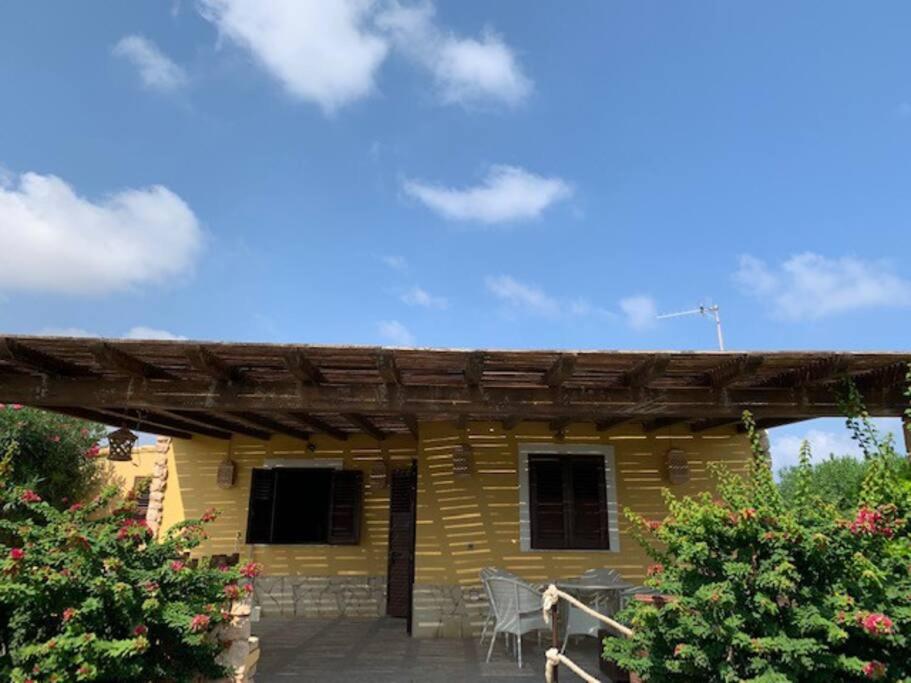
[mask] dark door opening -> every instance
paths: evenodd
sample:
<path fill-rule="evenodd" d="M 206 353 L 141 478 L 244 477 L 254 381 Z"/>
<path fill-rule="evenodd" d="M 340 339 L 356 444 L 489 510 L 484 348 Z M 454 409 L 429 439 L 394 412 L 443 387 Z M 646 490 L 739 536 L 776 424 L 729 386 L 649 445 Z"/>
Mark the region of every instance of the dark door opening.
<path fill-rule="evenodd" d="M 387 616 L 406 618 L 407 633 L 412 634 L 412 600 L 414 576 L 417 481 L 417 465 L 413 460 L 411 467 L 393 470 L 391 474 L 390 509 L 387 580 Z"/>

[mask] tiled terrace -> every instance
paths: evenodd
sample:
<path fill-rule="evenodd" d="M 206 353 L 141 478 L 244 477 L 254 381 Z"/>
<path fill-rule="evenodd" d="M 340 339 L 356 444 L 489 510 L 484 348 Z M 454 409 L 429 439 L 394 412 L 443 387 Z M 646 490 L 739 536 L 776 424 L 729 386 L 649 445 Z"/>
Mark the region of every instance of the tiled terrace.
<path fill-rule="evenodd" d="M 519 670 L 512 654 L 506 652 L 502 638 L 497 643 L 490 663 L 485 663 L 487 640 L 483 649 L 476 640 L 441 640 L 413 639 L 406 635 L 404 621 L 395 619 L 305 619 L 297 617 L 269 617 L 254 625 L 254 633 L 261 638 L 261 657 L 255 677 L 257 683 L 287 683 L 293 681 L 316 681 L 323 683 L 362 681 L 366 683 L 454 683 L 464 681 L 482 681 L 486 683 L 517 683 L 544 680 L 544 643 L 539 647 L 535 636 L 526 636 L 523 646 L 524 669 Z M 593 675 L 598 675 L 597 644 L 593 638 L 582 638 L 568 648 L 568 654 Z M 561 682 L 580 680 L 564 668 L 560 675 Z"/>

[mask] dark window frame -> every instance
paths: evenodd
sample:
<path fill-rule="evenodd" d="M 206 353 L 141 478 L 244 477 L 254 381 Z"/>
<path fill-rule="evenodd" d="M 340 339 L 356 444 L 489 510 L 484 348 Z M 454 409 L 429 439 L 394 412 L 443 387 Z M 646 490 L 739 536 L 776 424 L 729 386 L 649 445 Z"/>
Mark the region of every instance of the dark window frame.
<path fill-rule="evenodd" d="M 363 473 L 359 470 L 347 470 L 330 467 L 292 467 L 256 468 L 252 470 L 247 516 L 246 544 L 261 545 L 359 545 L 363 521 Z M 304 540 L 276 539 L 276 533 L 279 528 L 277 513 L 283 502 L 280 493 L 280 482 L 284 472 L 288 479 L 308 473 L 327 478 L 324 484 L 328 487 L 324 521 L 325 531 L 317 538 Z"/>
<path fill-rule="evenodd" d="M 529 453 L 527 463 L 529 499 L 530 550 L 610 550 L 610 524 L 608 490 L 606 479 L 607 468 L 604 455 L 586 455 L 551 453 Z M 585 476 L 587 468 L 589 477 L 594 477 L 594 491 L 578 491 L 574 481 L 574 472 Z M 599 518 L 597 525 L 584 528 L 586 523 L 592 521 L 590 511 L 587 520 L 583 518 L 582 505 L 598 505 L 595 513 Z M 549 486 L 550 490 L 545 492 L 552 499 L 542 503 L 539 499 L 542 489 Z M 560 510 L 560 520 L 556 519 L 555 507 Z M 555 492 L 559 492 L 559 501 L 554 500 Z"/>

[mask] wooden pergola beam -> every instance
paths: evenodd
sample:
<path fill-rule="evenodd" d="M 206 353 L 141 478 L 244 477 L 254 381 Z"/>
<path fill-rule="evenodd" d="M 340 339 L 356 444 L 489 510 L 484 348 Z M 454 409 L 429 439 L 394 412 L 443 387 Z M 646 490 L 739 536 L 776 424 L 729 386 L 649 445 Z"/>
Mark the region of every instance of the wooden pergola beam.
<path fill-rule="evenodd" d="M 400 417 L 415 440 L 419 439 L 419 422 L 416 416 L 412 414 L 404 414 Z"/>
<path fill-rule="evenodd" d="M 177 430 L 186 433 L 197 434 L 223 440 L 228 440 L 232 437 L 229 431 L 214 428 L 206 426 L 200 426 L 184 419 L 156 411 L 126 409 L 106 411 L 123 416 L 124 421 L 128 423 L 139 422 L 154 428 L 147 430 L 153 432 L 160 428 Z"/>
<path fill-rule="evenodd" d="M 757 418 L 755 421 L 757 429 L 761 430 L 770 429 L 791 424 L 802 421 L 807 418 Z M 736 430 L 740 433 L 744 433 L 747 431 L 745 426 L 743 424 L 739 424 Z"/>
<path fill-rule="evenodd" d="M 664 374 L 670 362 L 670 357 L 664 356 L 655 356 L 643 361 L 634 368 L 624 374 L 621 379 L 621 385 L 636 389 L 646 388 L 653 381 Z"/>
<path fill-rule="evenodd" d="M 402 378 L 392 351 L 381 351 L 377 356 L 376 362 L 378 371 L 384 383 L 388 386 L 393 386 L 397 387 L 402 385 Z"/>
<path fill-rule="evenodd" d="M 552 420 L 547 424 L 550 431 L 554 432 L 555 436 L 559 439 L 565 438 L 565 434 L 567 427 L 573 422 L 572 418 L 565 417 L 561 418 L 557 418 Z"/>
<path fill-rule="evenodd" d="M 287 369 L 291 375 L 295 377 L 298 381 L 306 385 L 319 385 L 326 382 L 325 376 L 300 350 L 288 350 L 284 356 L 284 361 Z"/>
<path fill-rule="evenodd" d="M 242 424 L 235 420 L 225 419 L 202 411 L 184 410 L 161 411 L 165 414 L 170 414 L 186 421 L 191 424 L 218 429 L 264 441 L 268 441 L 272 437 L 269 432 Z"/>
<path fill-rule="evenodd" d="M 712 387 L 664 388 L 562 388 L 559 402 L 549 388 L 487 388 L 476 396 L 467 387 L 410 385 L 407 392 L 378 391 L 375 385 L 331 385 L 316 387 L 285 381 L 213 386 L 211 382 L 192 380 L 147 382 L 137 387 L 134 380 L 21 375 L 9 375 L 0 380 L 0 402 L 18 402 L 39 407 L 68 406 L 100 407 L 119 406 L 163 410 L 283 412 L 294 410 L 333 413 L 413 413 L 424 419 L 437 415 L 470 414 L 493 420 L 519 415 L 530 420 L 566 416 L 596 421 L 606 415 L 633 417 L 645 399 L 652 414 L 690 418 L 739 417 L 744 410 L 752 410 L 757 416 L 803 418 L 840 415 L 835 394 L 826 388 L 807 388 L 800 397 L 788 388 L 729 388 L 723 402 Z M 900 384 L 871 392 L 866 404 L 872 416 L 900 416 L 907 404 Z"/>
<path fill-rule="evenodd" d="M 544 376 L 544 383 L 551 388 L 557 388 L 570 379 L 574 372 L 577 360 L 576 356 L 568 354 L 561 354 L 553 363 Z"/>
<path fill-rule="evenodd" d="M 233 383 L 242 383 L 245 378 L 240 368 L 232 366 L 203 345 L 186 349 L 186 354 L 192 367 L 218 381 Z"/>
<path fill-rule="evenodd" d="M 790 369 L 768 378 L 762 382 L 762 386 L 772 386 L 796 388 L 803 388 L 817 383 L 824 382 L 845 374 L 849 365 L 849 356 L 842 354 L 834 354 L 824 358 L 812 361 L 798 368 Z"/>
<path fill-rule="evenodd" d="M 522 417 L 517 415 L 510 415 L 501 420 L 501 424 L 502 428 L 506 431 L 511 431 L 522 422 Z"/>
<path fill-rule="evenodd" d="M 331 424 L 309 413 L 302 411 L 289 411 L 286 414 L 306 426 L 311 427 L 338 440 L 344 441 L 348 439 L 349 433 L 335 427 Z"/>
<path fill-rule="evenodd" d="M 109 342 L 98 342 L 89 347 L 97 362 L 104 368 L 121 372 L 138 378 L 175 380 L 179 378 L 174 374 L 140 359 L 118 348 Z"/>
<path fill-rule="evenodd" d="M 127 418 L 115 411 L 97 410 L 75 407 L 68 407 L 64 408 L 55 408 L 54 411 L 74 417 L 115 427 L 121 427 L 126 423 L 133 428 L 138 430 L 169 437 L 189 440 L 193 437 L 192 433 L 169 427 L 145 420 L 138 420 Z"/>
<path fill-rule="evenodd" d="M 643 421 L 642 428 L 645 433 L 652 433 L 671 426 L 685 422 L 677 417 L 658 417 L 649 420 Z"/>
<path fill-rule="evenodd" d="M 270 432 L 282 434 L 306 441 L 310 439 L 311 435 L 309 432 L 290 426 L 286 425 L 271 418 L 247 411 L 229 411 L 230 417 L 242 422 L 264 429 Z"/>
<path fill-rule="evenodd" d="M 386 439 L 388 435 L 365 416 L 359 413 L 343 413 L 342 416 L 356 427 L 375 439 L 381 441 Z"/>
<path fill-rule="evenodd" d="M 69 362 L 33 348 L 16 339 L 8 337 L 0 340 L 0 358 L 21 367 L 41 373 L 52 375 L 58 375 L 66 377 L 89 377 L 96 374 L 89 368 Z"/>
<path fill-rule="evenodd" d="M 904 440 L 905 450 L 909 458 L 911 458 L 911 416 L 906 415 L 902 419 L 902 428 Z"/>
<path fill-rule="evenodd" d="M 765 362 L 765 357 L 752 355 L 744 355 L 727 361 L 707 372 L 708 384 L 717 389 L 722 389 L 735 382 L 754 377 Z"/>
<path fill-rule="evenodd" d="M 479 388 L 482 383 L 485 359 L 484 354 L 480 352 L 470 353 L 467 359 L 463 374 L 466 384 L 471 388 Z"/>

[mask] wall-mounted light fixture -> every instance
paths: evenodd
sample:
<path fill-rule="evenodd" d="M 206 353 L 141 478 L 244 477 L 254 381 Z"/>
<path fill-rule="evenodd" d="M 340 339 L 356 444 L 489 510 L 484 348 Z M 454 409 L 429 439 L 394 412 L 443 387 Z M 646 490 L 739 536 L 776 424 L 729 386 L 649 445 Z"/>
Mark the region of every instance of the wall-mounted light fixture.
<path fill-rule="evenodd" d="M 688 460 L 685 451 L 679 448 L 670 448 L 666 454 L 666 463 L 668 480 L 673 484 L 682 484 L 688 482 L 690 478 L 690 473 Z"/>
<path fill-rule="evenodd" d="M 109 450 L 108 459 L 111 461 L 131 461 L 133 447 L 138 437 L 125 426 L 108 434 Z"/>

